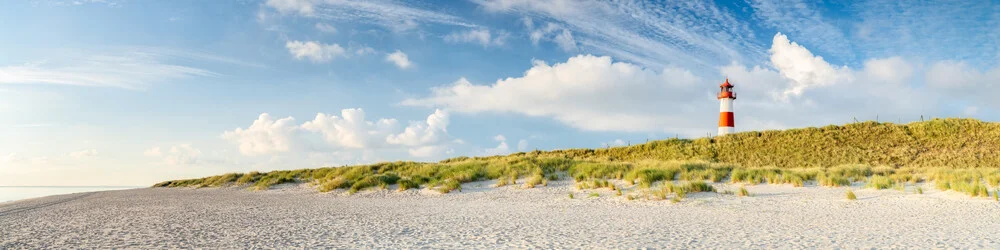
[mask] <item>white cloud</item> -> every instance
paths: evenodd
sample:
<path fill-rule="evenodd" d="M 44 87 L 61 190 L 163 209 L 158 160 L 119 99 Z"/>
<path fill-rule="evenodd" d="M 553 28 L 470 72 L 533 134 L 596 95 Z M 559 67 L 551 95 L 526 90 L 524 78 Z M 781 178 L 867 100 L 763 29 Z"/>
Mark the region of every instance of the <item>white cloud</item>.
<path fill-rule="evenodd" d="M 518 143 L 517 146 L 518 151 L 527 151 L 529 146 L 528 143 L 528 141 L 524 139 L 520 139 Z"/>
<path fill-rule="evenodd" d="M 714 132 L 718 102 L 715 97 L 719 84 L 728 76 L 740 98 L 736 102 L 737 130 L 770 129 L 843 123 L 858 119 L 873 119 L 878 115 L 894 120 L 910 118 L 916 119 L 923 114 L 939 114 L 950 108 L 952 113 L 962 112 L 961 107 L 942 105 L 943 95 L 982 92 L 982 83 L 995 79 L 1000 80 L 1000 70 L 978 71 L 959 63 L 937 63 L 926 70 L 921 66 L 900 58 L 869 59 L 860 70 L 832 65 L 781 34 L 776 34 L 771 51 L 775 69 L 756 66 L 751 68 L 735 63 L 719 68 L 717 74 L 706 81 L 686 70 L 670 67 L 658 71 L 623 62 L 614 62 L 608 57 L 581 55 L 553 65 L 537 61 L 523 75 L 501 79 L 491 84 L 474 84 L 463 78 L 451 84 L 433 88 L 426 97 L 405 99 L 401 104 L 413 106 L 443 107 L 455 113 L 479 113 L 488 112 L 513 113 L 539 117 L 550 117 L 571 127 L 587 131 L 658 132 L 688 136 L 702 136 Z M 980 102 L 1000 103 L 992 100 L 971 98 Z M 922 88 L 925 77 L 930 91 Z M 993 96 L 989 93 L 976 93 L 981 96 Z"/>
<path fill-rule="evenodd" d="M 830 65 L 822 57 L 813 55 L 809 50 L 789 40 L 785 35 L 779 33 L 774 36 L 772 48 L 769 50 L 771 53 L 771 62 L 783 76 L 791 80 L 792 85 L 782 92 L 784 98 L 791 96 L 800 96 L 805 89 L 812 87 L 828 85 L 843 80 L 844 77 L 851 77 L 845 72 L 847 67 L 839 68 Z"/>
<path fill-rule="evenodd" d="M 320 1 L 314 0 L 268 0 L 265 4 L 269 7 L 273 8 L 280 12 L 285 13 L 295 12 L 304 15 L 314 15 L 314 8 L 315 4 Z"/>
<path fill-rule="evenodd" d="M 447 136 L 447 127 L 449 123 L 449 113 L 439 109 L 427 117 L 426 121 L 420 122 L 413 122 L 405 128 L 403 132 L 398 134 L 392 134 L 387 137 L 386 141 L 391 144 L 414 146 L 419 145 L 435 144 L 443 141 Z"/>
<path fill-rule="evenodd" d="M 345 55 L 345 49 L 337 44 L 324 44 L 313 41 L 302 42 L 300 41 L 289 41 L 285 43 L 288 50 L 298 60 L 307 59 L 317 63 L 328 62 L 337 57 Z"/>
<path fill-rule="evenodd" d="M 262 113 L 247 129 L 237 128 L 232 131 L 226 131 L 222 134 L 222 138 L 238 144 L 241 153 L 249 156 L 256 155 L 269 154 L 281 152 L 287 152 L 294 148 L 295 141 L 295 134 L 298 128 L 294 123 L 294 118 L 288 117 L 276 120 L 266 113 Z"/>
<path fill-rule="evenodd" d="M 686 70 L 668 68 L 658 72 L 627 63 L 613 61 L 608 57 L 581 55 L 569 59 L 566 63 L 551 65 L 538 61 L 520 77 L 502 79 L 491 85 L 475 85 L 462 78 L 451 85 L 434 88 L 430 97 L 403 100 L 404 105 L 445 107 L 459 113 L 510 112 L 534 116 L 552 117 L 573 127 L 594 131 L 659 131 L 665 128 L 680 125 L 693 126 L 697 124 L 685 124 L 684 119 L 663 111 L 665 107 L 675 110 L 684 110 L 690 97 L 712 90 L 708 89 L 698 90 L 696 84 L 701 80 Z"/>
<path fill-rule="evenodd" d="M 412 67 L 413 63 L 411 62 L 406 54 L 399 50 L 394 51 L 396 52 L 391 53 L 386 56 L 386 61 L 391 62 L 401 69 L 408 69 Z"/>
<path fill-rule="evenodd" d="M 332 150 L 338 152 L 346 150 L 355 151 L 404 151 L 415 157 L 428 158 L 450 151 L 449 145 L 461 144 L 461 140 L 452 140 L 447 132 L 449 121 L 448 113 L 442 110 L 437 110 L 422 121 L 411 121 L 407 127 L 401 129 L 396 119 L 380 119 L 376 121 L 368 121 L 364 109 L 342 109 L 339 116 L 318 113 L 315 118 L 300 125 L 294 124 L 294 118 L 290 117 L 276 121 L 267 114 L 263 114 L 247 129 L 238 128 L 233 131 L 225 131 L 223 138 L 238 143 L 242 154 L 250 156 L 291 152 L 296 153 Z M 327 147 L 309 147 L 312 138 L 320 139 Z M 151 149 L 150 152 L 158 152 L 159 149 Z"/>
<path fill-rule="evenodd" d="M 0 66 L 0 84 L 49 84 L 104 87 L 114 87 L 130 89 L 141 89 L 155 83 L 161 83 L 173 80 L 197 77 L 214 77 L 220 75 L 209 70 L 179 64 L 172 61 L 177 59 L 186 60 L 224 62 L 224 58 L 208 55 L 198 56 L 185 52 L 170 51 L 153 48 L 124 48 L 122 52 L 117 52 L 107 55 L 88 55 L 80 56 L 69 53 L 54 61 L 45 60 L 10 66 Z"/>
<path fill-rule="evenodd" d="M 87 149 L 85 150 L 77 151 L 69 153 L 69 156 L 74 158 L 78 160 L 91 157 L 98 155 L 98 151 L 95 149 Z"/>
<path fill-rule="evenodd" d="M 492 148 L 489 148 L 485 149 L 484 154 L 488 156 L 491 155 L 502 155 L 509 154 L 510 152 L 509 146 L 506 142 L 506 138 L 502 135 L 498 135 L 494 137 L 494 140 L 499 141 L 499 143 L 496 147 Z"/>
<path fill-rule="evenodd" d="M 334 116 L 321 113 L 317 114 L 314 120 L 304 123 L 301 127 L 305 130 L 322 134 L 325 140 L 329 143 L 338 147 L 363 149 L 366 148 L 382 146 L 382 142 L 387 135 L 398 126 L 398 122 L 394 119 L 381 119 L 377 122 L 365 121 L 365 112 L 360 109 L 345 109 L 341 111 L 341 117 Z"/>
<path fill-rule="evenodd" d="M 451 43 L 473 43 L 478 44 L 484 47 L 497 46 L 501 46 L 505 44 L 506 40 L 509 36 L 508 32 L 501 31 L 497 32 L 496 36 L 492 35 L 490 30 L 486 28 L 479 28 L 477 29 L 471 29 L 463 31 L 459 31 L 448 34 L 444 38 L 445 41 Z"/>
<path fill-rule="evenodd" d="M 337 29 L 331 25 L 323 23 L 316 23 L 315 25 L 316 29 L 322 32 L 327 33 L 336 33 L 337 31 Z"/>

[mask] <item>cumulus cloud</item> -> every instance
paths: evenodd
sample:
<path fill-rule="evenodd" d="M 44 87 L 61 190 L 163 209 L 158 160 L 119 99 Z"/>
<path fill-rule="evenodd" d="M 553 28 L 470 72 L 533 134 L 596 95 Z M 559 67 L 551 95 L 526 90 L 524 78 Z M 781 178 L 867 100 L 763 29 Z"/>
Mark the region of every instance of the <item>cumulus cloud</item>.
<path fill-rule="evenodd" d="M 276 120 L 267 114 L 263 114 L 247 129 L 238 128 L 224 133 L 223 138 L 239 144 L 240 152 L 247 156 L 262 155 L 272 155 L 278 153 L 323 150 L 355 150 L 359 151 L 382 150 L 406 150 L 411 156 L 427 158 L 449 152 L 449 145 L 460 144 L 458 139 L 452 140 L 448 134 L 449 116 L 447 112 L 439 109 L 422 121 L 412 121 L 404 128 L 400 128 L 398 120 L 384 118 L 369 122 L 363 109 L 342 109 L 339 116 L 322 113 L 318 113 L 315 118 L 300 125 L 296 125 L 292 117 Z M 322 141 L 324 146 L 320 147 L 307 146 L 314 136 Z M 158 148 L 149 152 L 154 155 Z"/>
<path fill-rule="evenodd" d="M 398 122 L 394 119 L 381 119 L 376 122 L 365 121 L 365 112 L 360 109 L 345 109 L 341 111 L 341 117 L 321 113 L 317 114 L 314 120 L 304 123 L 301 127 L 308 131 L 320 133 L 328 143 L 339 147 L 360 149 L 375 146 L 381 146 L 383 139 L 387 135 L 397 126 Z"/>
<path fill-rule="evenodd" d="M 477 29 L 471 29 L 463 31 L 459 31 L 448 34 L 444 38 L 445 41 L 451 43 L 473 43 L 478 44 L 484 47 L 497 46 L 501 46 L 505 44 L 506 40 L 509 36 L 508 32 L 502 31 L 496 32 L 494 36 L 488 28 L 479 28 Z"/>
<path fill-rule="evenodd" d="M 429 115 L 425 121 L 419 122 L 413 122 L 406 127 L 402 133 L 389 135 L 385 140 L 391 144 L 412 146 L 436 143 L 443 141 L 447 135 L 447 128 L 450 120 L 448 113 L 442 110 L 438 109 L 433 114 Z"/>
<path fill-rule="evenodd" d="M 494 137 L 494 140 L 499 142 L 499 143 L 496 147 L 492 148 L 485 149 L 485 155 L 502 155 L 509 154 L 510 152 L 509 146 L 506 142 L 507 138 L 502 135 L 498 135 Z"/>
<path fill-rule="evenodd" d="M 740 98 L 736 103 L 737 130 L 772 129 L 850 122 L 854 119 L 873 119 L 880 114 L 884 117 L 917 119 L 921 114 L 939 114 L 949 105 L 941 105 L 942 94 L 958 94 L 983 90 L 970 88 L 994 78 L 1000 80 L 1000 70 L 978 71 L 960 63 L 945 62 L 933 64 L 928 68 L 898 57 L 869 59 L 860 70 L 832 65 L 802 46 L 790 41 L 782 34 L 776 34 L 770 51 L 774 68 L 759 66 L 749 67 L 736 63 L 718 68 L 719 75 L 701 78 L 684 69 L 668 67 L 661 70 L 655 70 L 624 62 L 615 62 L 608 57 L 581 55 L 553 65 L 538 61 L 522 75 L 500 79 L 490 84 L 475 84 L 462 77 L 453 83 L 432 88 L 428 96 L 406 99 L 401 104 L 413 106 L 442 107 L 456 113 L 513 113 L 538 117 L 550 117 L 571 127 L 587 131 L 645 132 L 703 136 L 714 131 L 719 103 L 715 97 L 719 84 L 728 76 Z M 951 113 L 963 113 L 962 107 L 952 107 Z M 923 86 L 945 91 L 927 91 Z"/>
<path fill-rule="evenodd" d="M 407 69 L 411 68 L 414 64 L 408 59 L 408 55 L 399 50 L 396 51 L 387 55 L 385 60 L 394 64 L 401 69 Z"/>
<path fill-rule="evenodd" d="M 772 46 L 770 50 L 772 63 L 783 76 L 791 80 L 791 86 L 784 90 L 782 94 L 785 98 L 792 96 L 801 96 L 804 90 L 811 87 L 822 86 L 833 84 L 841 80 L 845 77 L 851 77 L 845 71 L 847 67 L 835 67 L 826 62 L 822 57 L 816 56 L 806 48 L 794 42 L 791 42 L 785 35 L 778 33 L 774 37 Z"/>
<path fill-rule="evenodd" d="M 338 44 L 324 44 L 313 41 L 300 42 L 302 41 L 290 41 L 286 42 L 286 47 L 291 54 L 298 60 L 306 59 L 317 63 L 328 62 L 337 57 L 344 56 L 346 50 Z"/>
<path fill-rule="evenodd" d="M 270 115 L 266 113 L 262 113 L 247 129 L 237 128 L 231 131 L 225 131 L 221 137 L 239 145 L 239 149 L 242 154 L 250 156 L 255 155 L 269 154 L 281 152 L 287 152 L 293 148 L 295 134 L 299 128 L 295 124 L 294 118 L 288 117 L 276 120 Z"/>
<path fill-rule="evenodd" d="M 87 149 L 85 150 L 77 151 L 69 153 L 68 155 L 73 158 L 78 160 L 86 158 L 93 157 L 98 155 L 98 151 L 95 149 Z"/>
<path fill-rule="evenodd" d="M 434 88 L 430 97 L 403 100 L 404 105 L 446 107 L 453 111 L 463 113 L 496 112 L 511 112 L 532 116 L 551 117 L 576 128 L 593 131 L 659 131 L 669 126 L 683 124 L 683 119 L 671 116 L 669 112 L 663 112 L 664 106 L 676 110 L 686 109 L 684 101 L 697 93 L 708 94 L 706 90 L 697 90 L 696 84 L 701 80 L 686 70 L 670 68 L 658 72 L 627 63 L 612 61 L 610 57 L 600 57 L 588 55 L 581 55 L 569 59 L 566 63 L 552 65 L 536 60 L 533 67 L 525 72 L 523 76 L 502 79 L 491 85 L 476 85 L 463 78 L 450 85 Z"/>

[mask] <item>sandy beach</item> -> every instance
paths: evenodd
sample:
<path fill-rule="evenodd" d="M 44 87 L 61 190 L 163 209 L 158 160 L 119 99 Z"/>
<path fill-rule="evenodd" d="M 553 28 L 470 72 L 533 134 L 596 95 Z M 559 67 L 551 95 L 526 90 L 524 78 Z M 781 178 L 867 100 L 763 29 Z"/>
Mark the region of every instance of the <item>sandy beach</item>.
<path fill-rule="evenodd" d="M 785 185 L 747 186 L 753 197 L 705 193 L 692 194 L 680 203 L 665 201 L 628 201 L 608 189 L 575 191 L 570 181 L 556 181 L 545 187 L 526 189 L 511 186 L 492 188 L 489 181 L 466 184 L 463 191 L 443 195 L 427 190 L 396 191 L 378 190 L 349 195 L 341 192 L 319 193 L 303 185 L 284 185 L 268 191 L 249 191 L 237 188 L 152 188 L 59 195 L 0 204 L 0 249 L 38 248 L 432 248 L 736 248 L 1000 248 L 1000 203 L 984 198 L 971 198 L 952 192 L 940 192 L 927 185 L 925 194 L 888 190 L 854 189 L 859 200 L 849 201 L 844 198 L 845 188 L 808 187 L 796 188 Z M 717 188 L 730 189 L 734 187 L 716 183 Z M 589 197 L 592 192 L 600 193 L 600 197 Z M 568 192 L 574 192 L 575 200 L 568 197 Z"/>

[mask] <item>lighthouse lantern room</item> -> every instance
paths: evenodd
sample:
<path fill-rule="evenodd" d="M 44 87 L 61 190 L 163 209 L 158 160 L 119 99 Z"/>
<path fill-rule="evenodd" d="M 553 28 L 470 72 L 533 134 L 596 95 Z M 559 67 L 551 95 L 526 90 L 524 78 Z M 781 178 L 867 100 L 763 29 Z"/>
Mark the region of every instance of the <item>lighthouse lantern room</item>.
<path fill-rule="evenodd" d="M 725 82 L 720 85 L 720 91 L 717 96 L 720 101 L 720 115 L 718 129 L 718 135 L 725 135 L 735 132 L 734 115 L 733 101 L 736 99 L 736 94 L 732 91 L 733 85 L 729 83 L 728 78 L 726 78 Z"/>

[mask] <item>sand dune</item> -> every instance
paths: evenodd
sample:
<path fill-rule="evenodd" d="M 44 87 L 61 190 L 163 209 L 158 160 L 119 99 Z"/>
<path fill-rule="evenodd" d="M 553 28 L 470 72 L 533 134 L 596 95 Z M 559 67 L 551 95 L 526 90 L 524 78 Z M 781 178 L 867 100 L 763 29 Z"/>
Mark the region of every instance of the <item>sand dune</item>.
<path fill-rule="evenodd" d="M 156 188 L 63 195 L 0 204 L 0 249 L 19 248 L 320 248 L 609 248 L 655 247 L 660 248 L 812 248 L 816 247 L 973 248 L 1000 248 L 1000 203 L 986 199 L 975 199 L 949 192 L 938 192 L 926 187 L 927 193 L 922 195 L 898 191 L 856 189 L 859 201 L 844 200 L 844 188 L 804 187 L 763 185 L 747 187 L 755 197 L 740 197 L 710 193 L 693 194 L 679 204 L 666 201 L 627 201 L 604 188 L 598 198 L 587 197 L 590 191 L 574 191 L 569 181 L 558 181 L 545 188 L 523 189 L 516 187 L 489 188 L 486 182 L 467 184 L 462 192 L 440 195 L 430 191 L 370 191 L 348 196 L 342 193 L 318 193 L 310 188 L 289 186 L 274 190 L 254 192 L 234 188 L 176 189 Z M 575 199 L 568 199 L 568 192 L 576 192 Z"/>

